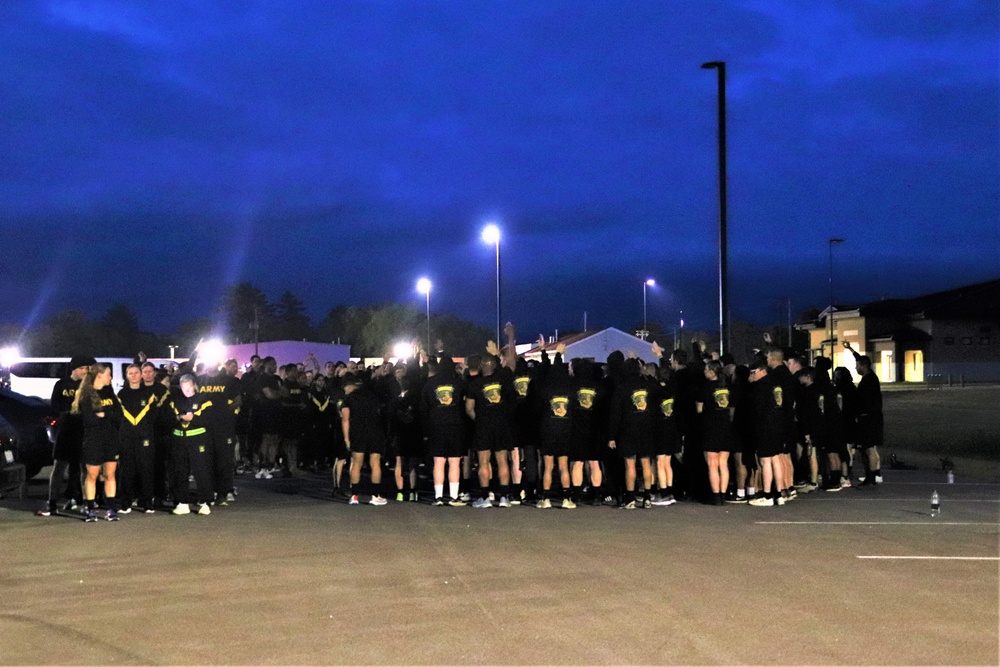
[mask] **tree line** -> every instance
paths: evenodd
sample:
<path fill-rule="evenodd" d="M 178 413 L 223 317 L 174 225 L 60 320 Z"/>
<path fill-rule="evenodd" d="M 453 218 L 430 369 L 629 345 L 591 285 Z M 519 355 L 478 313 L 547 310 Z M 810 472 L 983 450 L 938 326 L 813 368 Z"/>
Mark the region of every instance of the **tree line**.
<path fill-rule="evenodd" d="M 261 289 L 249 282 L 242 282 L 228 289 L 212 317 L 181 323 L 174 332 L 164 334 L 143 330 L 137 313 L 126 303 L 114 303 L 99 318 L 91 319 L 78 310 L 69 310 L 54 314 L 36 326 L 26 330 L 9 324 L 0 328 L 0 346 L 17 345 L 23 356 L 68 356 L 84 352 L 97 356 L 131 357 L 141 350 L 151 357 L 168 357 L 173 344 L 177 356 L 187 356 L 198 339 L 218 336 L 227 344 L 288 340 L 349 344 L 353 356 L 380 356 L 391 354 L 392 346 L 401 341 L 425 342 L 427 335 L 427 316 L 414 306 L 392 303 L 364 306 L 337 305 L 331 308 L 322 320 L 313 323 L 303 301 L 291 290 L 284 290 L 276 301 L 271 301 Z M 442 340 L 449 351 L 461 356 L 481 352 L 491 335 L 491 330 L 449 314 L 432 314 L 430 319 L 431 341 Z"/>

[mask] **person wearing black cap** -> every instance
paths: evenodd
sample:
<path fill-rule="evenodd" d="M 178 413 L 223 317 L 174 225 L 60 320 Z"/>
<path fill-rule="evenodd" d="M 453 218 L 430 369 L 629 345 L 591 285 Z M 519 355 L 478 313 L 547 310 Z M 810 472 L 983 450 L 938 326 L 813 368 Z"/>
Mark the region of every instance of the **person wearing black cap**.
<path fill-rule="evenodd" d="M 372 491 L 369 503 L 374 506 L 382 506 L 388 503 L 381 493 L 382 460 L 387 450 L 386 436 L 383 426 L 378 398 L 363 382 L 360 376 L 351 374 L 346 376 L 343 387 L 345 395 L 341 409 L 341 424 L 345 445 L 351 455 L 350 476 L 349 505 L 359 505 L 358 490 L 366 454 L 371 470 L 371 481 Z"/>
<path fill-rule="evenodd" d="M 53 450 L 53 467 L 50 475 L 48 499 L 46 505 L 35 514 L 39 516 L 50 516 L 57 513 L 57 505 L 65 494 L 68 499 L 65 509 L 69 511 L 76 509 L 76 499 L 82 499 L 82 492 L 80 450 L 82 444 L 83 428 L 78 415 L 71 414 L 73 402 L 81 381 L 86 376 L 88 368 L 97 362 L 91 357 L 73 356 L 69 363 L 70 375 L 56 382 L 52 392 L 50 404 L 57 417 L 57 431 L 56 440 Z M 64 485 L 64 477 L 68 477 L 68 484 Z"/>

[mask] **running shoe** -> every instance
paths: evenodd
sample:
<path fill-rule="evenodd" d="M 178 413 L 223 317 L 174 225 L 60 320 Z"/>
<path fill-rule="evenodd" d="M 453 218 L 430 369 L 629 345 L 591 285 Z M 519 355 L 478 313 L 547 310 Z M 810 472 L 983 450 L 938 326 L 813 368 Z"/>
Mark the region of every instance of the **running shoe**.
<path fill-rule="evenodd" d="M 852 486 L 851 480 L 847 478 L 843 478 L 840 483 L 841 488 L 851 488 Z"/>
<path fill-rule="evenodd" d="M 235 502 L 236 498 L 236 496 L 234 492 L 228 492 L 226 495 L 225 501 L 228 502 Z"/>
<path fill-rule="evenodd" d="M 120 514 L 128 514 L 132 512 L 132 507 L 130 506 L 128 507 L 123 508 L 117 512 Z"/>
<path fill-rule="evenodd" d="M 616 498 L 612 495 L 608 495 L 603 498 L 603 505 L 613 507 L 618 506 L 618 502 Z"/>
<path fill-rule="evenodd" d="M 211 510 L 209 504 L 205 503 L 201 503 L 197 512 L 198 516 L 199 515 L 205 516 L 210 514 Z"/>
<path fill-rule="evenodd" d="M 80 509 L 80 505 L 78 503 L 75 499 L 70 499 L 63 505 L 63 510 L 67 512 L 72 512 L 76 511 Z"/>
<path fill-rule="evenodd" d="M 733 495 L 726 497 L 725 502 L 731 504 L 746 504 L 749 502 L 746 496 Z"/>
<path fill-rule="evenodd" d="M 512 506 L 509 500 L 506 496 L 501 496 L 498 503 L 498 507 L 503 508 L 508 508 Z"/>
<path fill-rule="evenodd" d="M 147 514 L 154 514 L 156 510 L 152 507 L 143 507 L 145 508 L 140 508 L 136 511 Z"/>
<path fill-rule="evenodd" d="M 382 506 L 386 505 L 388 501 L 384 498 L 378 495 L 373 495 L 368 504 L 375 506 Z"/>
<path fill-rule="evenodd" d="M 84 522 L 96 522 L 98 518 L 96 509 L 86 509 L 84 512 Z"/>
<path fill-rule="evenodd" d="M 405 498 L 403 492 L 397 492 L 396 497 L 396 501 L 399 502 L 403 502 Z"/>
<path fill-rule="evenodd" d="M 490 491 L 488 495 L 488 500 L 492 502 L 496 500 L 494 492 Z"/>
<path fill-rule="evenodd" d="M 35 515 L 41 517 L 48 517 L 56 513 L 57 511 L 55 506 L 46 504 L 47 505 L 37 511 L 36 511 Z"/>
<path fill-rule="evenodd" d="M 884 480 L 881 474 L 876 474 L 874 478 L 875 480 L 875 484 L 881 484 L 885 481 Z"/>
<path fill-rule="evenodd" d="M 837 484 L 831 484 L 823 489 L 827 492 L 839 492 L 845 488 L 841 483 L 835 483 Z"/>
<path fill-rule="evenodd" d="M 665 500 L 664 504 L 668 506 L 671 505 L 675 504 L 677 502 L 673 495 L 671 494 L 667 494 L 664 500 Z"/>
<path fill-rule="evenodd" d="M 348 503 L 350 505 L 359 505 L 359 500 L 357 495 L 351 495 L 349 500 Z"/>
<path fill-rule="evenodd" d="M 544 498 L 539 500 L 536 504 L 536 508 L 543 509 L 547 509 L 552 507 L 551 502 L 548 498 Z"/>
<path fill-rule="evenodd" d="M 752 506 L 763 507 L 777 506 L 784 503 L 782 498 L 774 499 L 764 495 L 760 495 L 747 503 Z"/>
<path fill-rule="evenodd" d="M 568 498 L 563 498 L 561 506 L 564 509 L 573 509 L 577 507 L 576 503 L 572 499 Z"/>
<path fill-rule="evenodd" d="M 814 483 L 809 483 L 799 489 L 803 494 L 806 494 L 814 492 L 818 490 L 819 486 Z"/>
<path fill-rule="evenodd" d="M 468 503 L 460 498 L 451 498 L 447 504 L 452 507 L 464 507 Z"/>
<path fill-rule="evenodd" d="M 472 498 L 471 499 L 471 494 L 467 492 L 463 492 L 459 494 L 459 499 L 464 502 L 467 503 L 471 502 Z"/>
<path fill-rule="evenodd" d="M 409 502 L 419 502 L 419 497 L 417 492 L 411 492 L 408 497 Z"/>
<path fill-rule="evenodd" d="M 472 503 L 472 507 L 477 509 L 484 508 L 488 508 L 492 507 L 492 503 L 490 502 L 489 498 L 479 498 Z"/>
<path fill-rule="evenodd" d="M 633 500 L 621 505 L 621 508 L 627 510 L 633 510 L 637 508 L 637 503 Z"/>
<path fill-rule="evenodd" d="M 186 515 L 191 513 L 189 504 L 185 503 L 178 503 L 174 509 L 172 510 L 172 514 L 177 515 Z"/>
<path fill-rule="evenodd" d="M 432 503 L 432 506 L 437 506 L 437 507 L 445 505 L 444 504 L 444 500 L 440 497 L 436 497 Z"/>
<path fill-rule="evenodd" d="M 643 504 L 641 505 L 643 509 L 649 509 L 652 507 L 652 503 L 651 498 L 645 496 L 641 502 Z M 638 505 L 638 500 L 637 503 Z"/>
<path fill-rule="evenodd" d="M 119 521 L 119 512 L 113 509 L 108 509 L 106 512 L 105 519 L 108 521 Z"/>

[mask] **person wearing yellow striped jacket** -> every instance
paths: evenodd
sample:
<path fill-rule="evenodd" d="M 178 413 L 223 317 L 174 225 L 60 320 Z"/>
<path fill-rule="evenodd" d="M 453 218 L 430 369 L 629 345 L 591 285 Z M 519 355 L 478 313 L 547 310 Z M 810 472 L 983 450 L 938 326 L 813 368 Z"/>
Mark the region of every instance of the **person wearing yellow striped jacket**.
<path fill-rule="evenodd" d="M 155 454 L 154 426 L 159 398 L 154 387 L 144 385 L 140 365 L 131 363 L 126 370 L 126 385 L 117 393 L 123 416 L 118 432 L 119 448 L 121 457 L 118 468 L 119 481 L 118 494 L 122 504 L 121 514 L 130 512 L 134 502 L 137 512 L 153 513 Z"/>
<path fill-rule="evenodd" d="M 171 513 L 178 515 L 190 514 L 192 497 L 188 480 L 190 474 L 195 477 L 197 510 L 198 515 L 210 515 L 209 503 L 213 500 L 212 455 L 212 434 L 210 429 L 213 423 L 212 410 L 217 409 L 213 404 L 215 398 L 212 394 L 199 394 L 196 376 L 186 373 L 180 379 L 178 386 L 171 389 L 171 405 L 176 418 L 172 434 L 171 455 L 173 466 L 173 493 L 178 503 Z"/>

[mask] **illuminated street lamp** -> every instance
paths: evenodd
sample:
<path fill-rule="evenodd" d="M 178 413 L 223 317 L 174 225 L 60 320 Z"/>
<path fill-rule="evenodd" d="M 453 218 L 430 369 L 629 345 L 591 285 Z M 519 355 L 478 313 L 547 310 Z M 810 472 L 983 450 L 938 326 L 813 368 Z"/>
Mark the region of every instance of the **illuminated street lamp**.
<path fill-rule="evenodd" d="M 426 299 L 426 329 L 427 345 L 426 349 L 429 355 L 431 350 L 430 341 L 430 321 L 429 298 L 432 286 L 431 282 L 427 277 L 422 277 L 417 282 L 416 288 L 418 292 L 425 295 Z"/>
<path fill-rule="evenodd" d="M 649 334 L 647 322 L 647 287 L 655 286 L 656 283 L 654 279 L 650 278 L 643 282 L 643 325 L 640 337 L 644 340 L 648 337 Z"/>
<path fill-rule="evenodd" d="M 484 229 L 482 233 L 482 239 L 486 244 L 495 245 L 496 251 L 496 342 L 498 346 L 500 345 L 501 317 L 501 291 L 500 246 L 500 230 L 498 226 L 494 224 L 489 224 Z"/>

